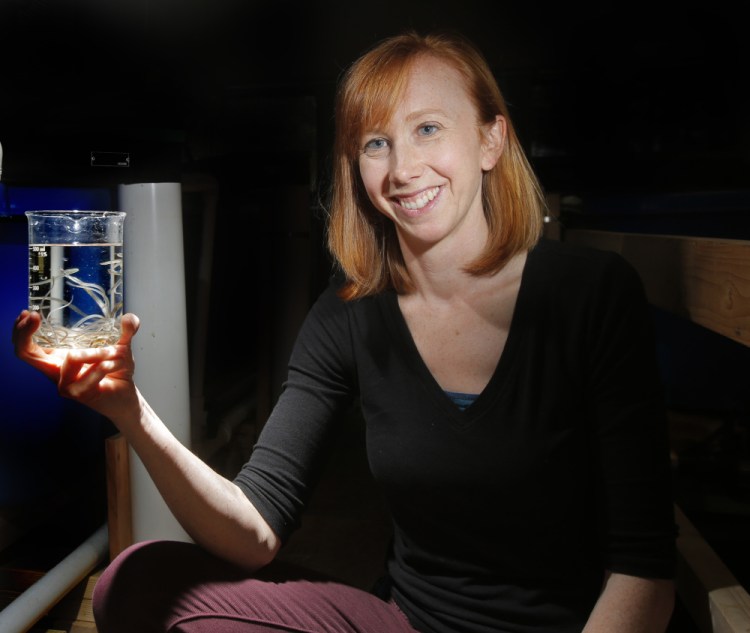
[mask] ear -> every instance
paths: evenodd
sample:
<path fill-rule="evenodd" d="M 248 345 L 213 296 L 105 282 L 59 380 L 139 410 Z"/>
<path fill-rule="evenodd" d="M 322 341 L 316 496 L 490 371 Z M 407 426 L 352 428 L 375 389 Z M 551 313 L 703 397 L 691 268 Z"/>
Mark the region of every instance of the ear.
<path fill-rule="evenodd" d="M 495 121 L 482 127 L 482 157 L 481 164 L 483 171 L 488 171 L 492 169 L 499 159 L 503 151 L 505 145 L 507 129 L 507 124 L 505 118 L 501 115 L 497 115 Z"/>

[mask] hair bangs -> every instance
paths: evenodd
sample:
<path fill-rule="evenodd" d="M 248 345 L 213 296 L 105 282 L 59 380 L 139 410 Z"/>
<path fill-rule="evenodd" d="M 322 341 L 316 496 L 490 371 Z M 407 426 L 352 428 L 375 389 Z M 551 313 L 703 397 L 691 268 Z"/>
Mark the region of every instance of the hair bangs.
<path fill-rule="evenodd" d="M 356 159 L 361 151 L 360 143 L 362 136 L 370 131 L 382 129 L 390 120 L 402 97 L 406 86 L 411 63 L 409 56 L 400 55 L 394 50 L 391 55 L 371 58 L 356 68 L 349 78 L 349 82 L 341 103 L 340 120 L 343 129 L 347 131 L 346 136 L 351 159 Z"/>

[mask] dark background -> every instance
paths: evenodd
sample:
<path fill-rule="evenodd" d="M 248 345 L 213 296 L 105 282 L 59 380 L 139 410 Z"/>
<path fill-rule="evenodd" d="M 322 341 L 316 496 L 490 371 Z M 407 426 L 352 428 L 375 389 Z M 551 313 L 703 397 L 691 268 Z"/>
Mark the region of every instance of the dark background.
<path fill-rule="evenodd" d="M 204 167 L 230 155 L 256 153 L 253 169 L 263 170 L 263 151 L 314 133 L 316 164 L 324 169 L 329 151 L 333 92 L 339 74 L 358 54 L 381 38 L 405 28 L 457 28 L 475 40 L 485 52 L 505 92 L 521 138 L 549 191 L 658 191 L 711 190 L 746 187 L 749 153 L 747 26 L 733 3 L 711 2 L 689 9 L 682 3 L 562 3 L 486 1 L 409 1 L 165 0 L 0 0 L 0 140 L 6 147 L 6 178 L 23 177 L 21 155 L 30 153 L 35 141 L 44 141 L 47 154 L 84 138 L 115 147 L 119 141 L 179 144 L 182 165 Z M 281 117 L 273 101 L 291 103 L 304 96 L 314 102 L 315 113 L 306 131 L 297 116 Z M 57 163 L 57 174 L 69 168 Z M 38 162 L 33 176 L 42 177 Z"/>

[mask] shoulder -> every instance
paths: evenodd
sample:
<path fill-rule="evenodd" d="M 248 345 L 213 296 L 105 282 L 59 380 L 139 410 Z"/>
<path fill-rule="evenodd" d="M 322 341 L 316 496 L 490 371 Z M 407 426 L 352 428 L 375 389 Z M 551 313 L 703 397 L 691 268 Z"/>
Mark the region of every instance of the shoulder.
<path fill-rule="evenodd" d="M 297 337 L 292 359 L 296 363 L 306 362 L 310 366 L 326 366 L 328 371 L 335 366 L 347 371 L 356 365 L 357 350 L 365 343 L 377 341 L 382 345 L 383 338 L 382 331 L 384 327 L 380 307 L 382 298 L 378 296 L 346 301 L 339 296 L 338 291 L 341 286 L 338 280 L 332 279 L 319 295 L 308 312 Z"/>
<path fill-rule="evenodd" d="M 547 318 L 560 322 L 575 323 L 596 329 L 605 317 L 641 318 L 645 315 L 648 303 L 644 287 L 638 272 L 624 257 L 615 252 L 551 241 L 541 241 L 529 254 L 522 284 L 525 308 L 529 313 L 542 314 Z"/>
<path fill-rule="evenodd" d="M 544 281 L 551 285 L 573 286 L 577 287 L 596 286 L 619 287 L 620 284 L 640 284 L 640 278 L 634 267 L 617 252 L 543 239 L 530 251 L 528 259 L 528 277 L 536 283 Z"/>
<path fill-rule="evenodd" d="M 322 291 L 314 302 L 307 317 L 308 325 L 313 325 L 328 330 L 333 329 L 350 328 L 354 322 L 367 322 L 380 312 L 385 301 L 384 293 L 353 300 L 346 300 L 342 299 L 339 292 L 343 285 L 343 280 L 337 277 L 331 277 L 327 285 Z"/>
<path fill-rule="evenodd" d="M 346 300 L 341 298 L 341 291 L 345 284 L 345 280 L 341 277 L 337 275 L 332 275 L 329 279 L 327 284 L 313 303 L 313 309 L 326 311 L 347 312 L 370 308 L 378 299 L 381 295 L 375 295 L 358 299 Z"/>
<path fill-rule="evenodd" d="M 563 242 L 541 239 L 530 252 L 530 259 L 535 259 L 548 265 L 555 264 L 563 271 L 570 270 L 578 271 L 583 270 L 594 270 L 613 267 L 629 266 L 626 260 L 616 252 L 602 249 Z"/>

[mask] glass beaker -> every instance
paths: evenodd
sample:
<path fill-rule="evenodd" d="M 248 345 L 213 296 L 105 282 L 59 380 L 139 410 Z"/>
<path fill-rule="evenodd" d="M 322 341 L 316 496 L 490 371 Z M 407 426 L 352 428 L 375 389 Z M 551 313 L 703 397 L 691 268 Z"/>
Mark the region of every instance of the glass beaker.
<path fill-rule="evenodd" d="M 35 342 L 45 348 L 86 348 L 106 346 L 116 343 L 120 337 L 124 295 L 123 262 L 123 241 L 125 212 L 111 211 L 27 211 L 29 235 L 29 309 L 41 313 L 41 326 L 34 335 Z"/>

